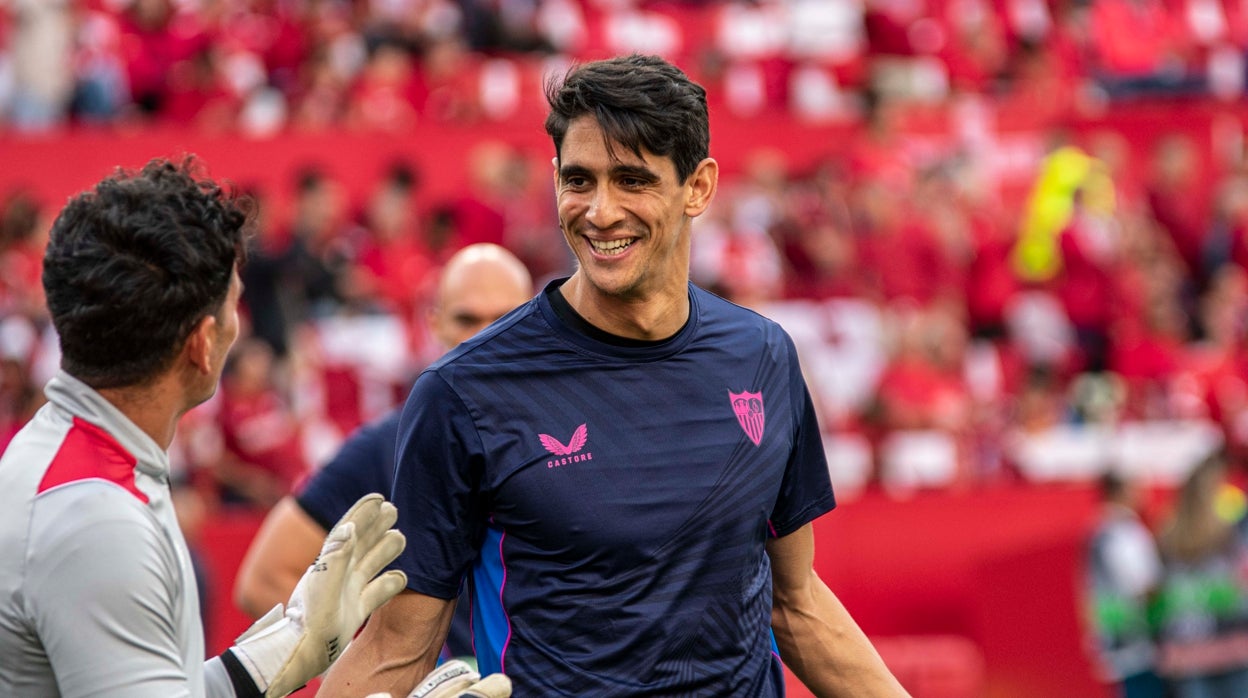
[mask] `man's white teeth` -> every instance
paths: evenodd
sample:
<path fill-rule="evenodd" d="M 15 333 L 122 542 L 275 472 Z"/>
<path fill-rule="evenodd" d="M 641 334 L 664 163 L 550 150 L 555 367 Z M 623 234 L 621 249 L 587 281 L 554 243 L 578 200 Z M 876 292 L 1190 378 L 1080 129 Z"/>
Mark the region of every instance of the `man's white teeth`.
<path fill-rule="evenodd" d="M 619 240 L 602 241 L 590 240 L 591 245 L 597 253 L 608 255 L 615 255 L 621 253 L 632 244 L 633 239 L 617 239 Z"/>

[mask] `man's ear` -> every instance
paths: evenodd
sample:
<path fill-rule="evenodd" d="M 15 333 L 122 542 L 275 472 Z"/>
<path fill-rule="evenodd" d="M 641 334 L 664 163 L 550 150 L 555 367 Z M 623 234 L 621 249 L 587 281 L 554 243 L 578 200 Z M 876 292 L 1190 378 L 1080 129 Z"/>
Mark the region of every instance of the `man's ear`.
<path fill-rule="evenodd" d="M 214 315 L 208 314 L 197 323 L 187 339 L 183 349 L 183 354 L 189 363 L 195 367 L 199 372 L 206 375 L 212 373 L 212 359 L 215 342 L 217 338 L 217 319 Z"/>
<path fill-rule="evenodd" d="M 718 162 L 712 158 L 705 158 L 699 164 L 686 183 L 687 195 L 685 214 L 692 218 L 702 214 L 709 206 L 717 190 L 718 176 Z"/>

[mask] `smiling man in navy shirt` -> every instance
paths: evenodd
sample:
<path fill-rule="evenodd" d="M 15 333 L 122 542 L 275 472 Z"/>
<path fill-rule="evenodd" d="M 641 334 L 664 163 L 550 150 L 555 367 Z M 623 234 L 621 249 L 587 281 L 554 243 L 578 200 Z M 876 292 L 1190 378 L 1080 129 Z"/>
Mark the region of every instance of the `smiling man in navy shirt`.
<path fill-rule="evenodd" d="M 552 282 L 532 300 L 427 369 L 415 385 L 400 422 L 394 498 L 410 545 L 395 565 L 408 575 L 408 589 L 377 612 L 325 683 L 333 696 L 402 687 L 434 664 L 463 578 L 472 592 L 476 654 L 483 672 L 506 671 L 520 696 L 781 696 L 784 690 L 780 657 L 820 696 L 896 696 L 905 694 L 839 601 L 814 573 L 811 521 L 835 507 L 813 407 L 791 341 L 777 324 L 689 284 L 691 221 L 707 209 L 716 191 L 719 165 L 710 157 L 705 91 L 672 65 L 656 57 L 632 56 L 582 65 L 548 88 L 547 131 L 555 143 L 555 187 L 561 229 L 579 264 L 570 278 Z"/>

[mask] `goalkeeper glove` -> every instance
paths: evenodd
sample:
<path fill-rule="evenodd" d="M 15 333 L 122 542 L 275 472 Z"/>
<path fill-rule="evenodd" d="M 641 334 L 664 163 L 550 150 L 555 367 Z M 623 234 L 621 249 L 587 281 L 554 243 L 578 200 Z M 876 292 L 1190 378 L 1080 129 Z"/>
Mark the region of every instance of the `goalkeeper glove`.
<path fill-rule="evenodd" d="M 369 494 L 359 500 L 339 521 L 328 534 L 318 557 L 299 581 L 286 606 L 277 605 L 239 637 L 231 649 L 266 698 L 276 698 L 293 692 L 324 671 L 341 653 L 370 614 L 406 586 L 406 577 L 401 571 L 393 570 L 376 575 L 403 550 L 405 540 L 399 531 L 391 529 L 397 518 L 397 510 L 379 494 Z"/>
<path fill-rule="evenodd" d="M 511 698 L 512 686 L 510 680 L 504 674 L 491 674 L 484 679 L 466 663 L 460 660 L 452 660 L 443 664 L 423 679 L 405 698 Z M 367 698 L 393 698 L 388 692 L 369 695 Z"/>

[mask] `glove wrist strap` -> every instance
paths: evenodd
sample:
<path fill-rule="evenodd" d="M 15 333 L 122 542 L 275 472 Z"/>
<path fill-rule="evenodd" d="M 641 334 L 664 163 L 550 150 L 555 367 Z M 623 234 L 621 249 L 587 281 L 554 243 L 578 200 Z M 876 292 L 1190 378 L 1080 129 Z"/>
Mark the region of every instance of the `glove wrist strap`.
<path fill-rule="evenodd" d="M 233 650 L 229 649 L 220 655 L 220 659 L 225 668 L 234 691 L 235 698 L 264 698 L 264 692 L 257 686 L 255 681 Z"/>
<path fill-rule="evenodd" d="M 291 619 L 284 615 L 282 606 L 278 605 L 240 636 L 231 650 L 252 679 L 259 690 L 269 695 L 280 677 L 290 668 L 291 661 L 304 634 Z M 299 686 L 286 686 L 284 695 Z M 290 676 L 283 681 L 289 683 Z"/>

